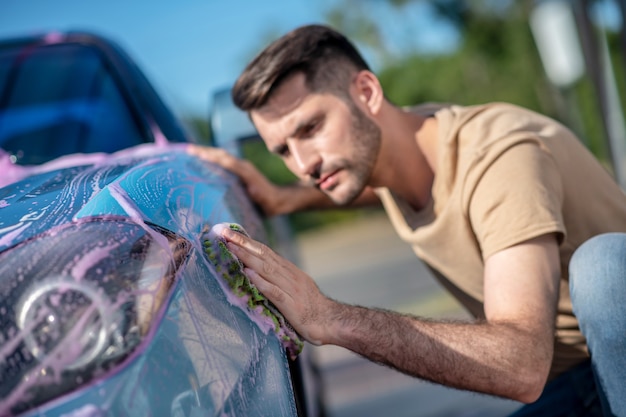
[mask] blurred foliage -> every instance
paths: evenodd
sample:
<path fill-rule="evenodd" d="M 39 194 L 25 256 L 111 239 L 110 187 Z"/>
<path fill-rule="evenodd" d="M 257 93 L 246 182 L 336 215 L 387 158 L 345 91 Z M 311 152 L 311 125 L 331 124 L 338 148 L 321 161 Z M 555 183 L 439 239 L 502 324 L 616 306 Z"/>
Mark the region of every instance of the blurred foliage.
<path fill-rule="evenodd" d="M 620 97 L 623 108 L 626 109 L 626 34 L 621 39 L 619 33 L 608 33 L 608 44 L 613 64 L 613 69 L 616 77 L 617 89 L 621 93 Z M 626 21 L 622 24 L 626 25 Z"/>
<path fill-rule="evenodd" d="M 287 184 L 292 183 L 298 179 L 284 164 L 278 156 L 269 152 L 263 141 L 260 138 L 256 140 L 254 139 L 246 140 L 242 145 L 242 152 L 243 156 L 254 164 L 260 171 L 264 173 L 269 180 L 277 184 Z"/>
<path fill-rule="evenodd" d="M 485 16 L 477 16 L 466 24 L 467 29 L 460 47 L 454 54 L 429 56 L 411 55 L 380 71 L 379 77 L 389 99 L 397 105 L 409 105 L 431 101 L 450 102 L 469 105 L 491 101 L 504 101 L 518 104 L 535 109 L 543 109 L 548 106 L 549 101 L 542 94 L 546 87 L 541 74 L 541 64 L 538 59 L 527 22 L 520 16 L 511 15 L 507 20 Z"/>
<path fill-rule="evenodd" d="M 208 120 L 204 118 L 197 116 L 193 116 L 184 119 L 183 121 L 184 127 L 197 143 L 207 145 L 211 143 L 211 132 L 209 126 Z"/>

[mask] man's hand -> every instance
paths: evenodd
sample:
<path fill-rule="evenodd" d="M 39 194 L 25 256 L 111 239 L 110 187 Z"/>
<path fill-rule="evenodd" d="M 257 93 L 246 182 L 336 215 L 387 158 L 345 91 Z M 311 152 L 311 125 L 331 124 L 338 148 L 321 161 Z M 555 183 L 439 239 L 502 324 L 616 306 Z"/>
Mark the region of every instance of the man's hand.
<path fill-rule="evenodd" d="M 265 215 L 272 216 L 287 213 L 291 211 L 288 207 L 289 203 L 289 192 L 283 187 L 278 186 L 269 181 L 251 162 L 233 156 L 224 149 L 190 144 L 187 149 L 188 153 L 201 159 L 218 165 L 239 177 L 252 201 L 259 206 Z"/>
<path fill-rule="evenodd" d="M 326 323 L 337 303 L 322 294 L 313 279 L 290 262 L 277 254 L 265 245 L 251 239 L 241 234 L 226 229 L 221 233 L 228 241 L 228 248 L 245 266 L 244 271 L 250 280 L 278 309 L 300 335 L 311 343 L 318 345 L 322 344 L 326 338 L 325 333 L 327 329 Z"/>

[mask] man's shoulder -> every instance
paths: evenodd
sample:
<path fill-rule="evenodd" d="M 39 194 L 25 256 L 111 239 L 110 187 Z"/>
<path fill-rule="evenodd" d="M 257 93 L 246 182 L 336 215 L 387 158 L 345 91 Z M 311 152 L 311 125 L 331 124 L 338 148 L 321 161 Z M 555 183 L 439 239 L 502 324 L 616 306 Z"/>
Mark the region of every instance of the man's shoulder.
<path fill-rule="evenodd" d="M 498 138 L 518 133 L 529 134 L 533 135 L 548 131 L 563 131 L 564 127 L 557 121 L 533 110 L 509 103 L 501 102 L 489 103 L 471 106 L 453 106 L 449 108 L 453 115 L 452 124 L 456 126 L 460 134 L 474 136 Z"/>
<path fill-rule="evenodd" d="M 466 123 L 472 121 L 486 121 L 505 118 L 525 119 L 538 117 L 542 119 L 546 117 L 529 109 L 514 104 L 503 102 L 492 102 L 470 105 L 462 105 L 453 103 L 433 102 L 428 102 L 404 108 L 407 110 L 423 116 L 436 116 L 444 113 L 448 115 L 451 121 L 453 120 L 458 123 Z"/>
<path fill-rule="evenodd" d="M 438 112 L 444 109 L 448 109 L 456 105 L 450 103 L 428 102 L 416 105 L 410 106 L 405 107 L 404 109 L 413 113 L 418 114 L 425 117 L 429 117 L 434 115 Z"/>

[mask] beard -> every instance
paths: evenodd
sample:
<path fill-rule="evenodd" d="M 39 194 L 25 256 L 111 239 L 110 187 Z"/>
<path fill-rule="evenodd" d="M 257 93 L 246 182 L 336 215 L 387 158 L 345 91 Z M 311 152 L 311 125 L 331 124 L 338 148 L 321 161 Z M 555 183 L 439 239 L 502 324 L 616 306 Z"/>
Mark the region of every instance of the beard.
<path fill-rule="evenodd" d="M 353 151 L 350 158 L 343 158 L 337 161 L 330 166 L 327 172 L 331 172 L 340 167 L 348 176 L 348 180 L 337 186 L 336 189 L 330 190 L 326 193 L 336 205 L 347 205 L 353 202 L 363 191 L 368 184 L 375 166 L 381 143 L 381 129 L 371 120 L 350 100 L 348 100 L 348 105 L 350 109 L 352 122 L 349 134 L 349 146 L 351 146 Z"/>

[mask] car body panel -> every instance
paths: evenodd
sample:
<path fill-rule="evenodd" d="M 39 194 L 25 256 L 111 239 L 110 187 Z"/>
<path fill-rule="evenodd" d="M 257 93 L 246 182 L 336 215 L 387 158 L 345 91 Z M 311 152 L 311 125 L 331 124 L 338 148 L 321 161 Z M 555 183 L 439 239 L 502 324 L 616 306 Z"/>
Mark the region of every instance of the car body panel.
<path fill-rule="evenodd" d="M 71 223 L 80 224 L 82 219 L 123 217 L 145 229 L 148 223 L 173 231 L 190 242 L 191 248 L 187 259 L 177 272 L 177 283 L 161 317 L 152 324 L 153 333 L 121 366 L 122 370 L 110 370 L 112 377 L 98 377 L 86 391 L 63 398 L 58 407 L 39 408 L 33 415 L 63 415 L 72 403 L 91 411 L 116 415 L 190 415 L 191 410 L 204 413 L 229 411 L 233 415 L 295 415 L 293 393 L 283 391 L 291 385 L 285 353 L 273 334 L 265 334 L 246 313 L 230 305 L 209 263 L 204 258 L 199 236 L 203 229 L 220 222 L 235 222 L 247 225 L 249 234 L 261 240 L 265 239 L 264 230 L 255 211 L 232 176 L 215 167 L 210 167 L 179 149 L 156 146 L 149 151 L 142 148 L 140 159 L 127 152 L 126 158 L 115 155 L 96 164 L 67 168 L 31 177 L 1 189 L 3 206 L 0 210 L 0 248 L 9 248 Z M 155 404 L 156 399 L 162 400 L 163 404 Z M 3 279 L 17 279 L 4 275 Z M 94 395 L 97 401 L 88 401 Z"/>
<path fill-rule="evenodd" d="M 37 48 L 69 44 L 94 49 L 109 69 L 144 137 L 145 143 L 115 151 L 65 155 L 36 165 L 19 166 L 20 153 L 0 152 L 0 322 L 0 415 L 43 416 L 268 416 L 296 416 L 304 411 L 293 380 L 294 369 L 299 369 L 299 362 L 289 362 L 277 337 L 258 325 L 254 314 L 230 303 L 214 267 L 207 261 L 199 236 L 216 223 L 240 223 L 254 239 L 269 242 L 266 226 L 235 176 L 186 152 L 188 138 L 130 59 L 111 42 L 85 34 L 53 34 L 12 42 L 30 53 Z M 4 112 L 0 102 L 0 133 L 10 138 L 12 130 L 2 130 L 12 113 Z"/>

